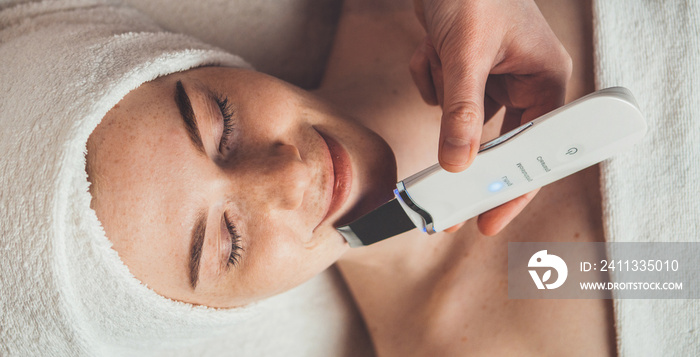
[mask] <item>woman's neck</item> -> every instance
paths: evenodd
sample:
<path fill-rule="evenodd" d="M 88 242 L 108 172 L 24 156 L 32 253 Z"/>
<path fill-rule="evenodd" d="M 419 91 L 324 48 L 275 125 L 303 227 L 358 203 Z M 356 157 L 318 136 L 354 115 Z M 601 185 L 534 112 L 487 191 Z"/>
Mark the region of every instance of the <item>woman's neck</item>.
<path fill-rule="evenodd" d="M 507 295 L 507 241 L 565 241 L 573 239 L 581 241 L 601 241 L 602 237 L 597 180 L 597 168 L 593 167 L 544 189 L 522 214 L 496 237 L 483 237 L 472 219 L 456 233 L 428 236 L 416 230 L 368 247 L 350 250 L 339 262 L 339 267 L 360 309 L 379 355 L 462 355 L 467 347 L 473 353 L 533 355 L 542 354 L 541 346 L 551 353 L 576 350 L 584 354 L 603 355 L 613 350 L 614 332 L 611 336 L 610 303 L 605 301 L 508 300 Z M 325 77 L 317 94 L 327 99 L 360 122 L 381 135 L 394 150 L 400 179 L 435 163 L 441 111 L 424 103 L 412 81 L 408 67 L 413 52 L 425 35 L 415 17 L 411 6 L 393 11 L 372 7 L 372 2 L 347 0 Z M 497 136 L 502 120 L 502 113 L 485 124 L 481 142 Z M 573 20 L 562 24 L 571 26 L 553 30 L 558 34 L 578 33 Z M 551 341 L 546 326 L 555 326 L 564 339 Z M 591 89 L 576 88 L 570 93 L 583 94 Z M 580 78 L 573 83 L 591 83 Z M 585 62 L 575 57 L 575 64 Z M 581 326 L 589 327 L 582 333 Z"/>

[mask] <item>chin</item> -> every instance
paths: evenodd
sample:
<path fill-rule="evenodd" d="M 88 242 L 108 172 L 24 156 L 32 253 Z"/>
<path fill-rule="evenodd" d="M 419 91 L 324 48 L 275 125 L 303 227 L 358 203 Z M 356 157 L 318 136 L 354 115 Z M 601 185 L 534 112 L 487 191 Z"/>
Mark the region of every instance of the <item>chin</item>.
<path fill-rule="evenodd" d="M 367 128 L 367 137 L 362 146 L 353 156 L 354 174 L 352 186 L 353 192 L 350 198 L 353 203 L 349 209 L 336 223 L 336 227 L 347 224 L 394 198 L 393 192 L 396 187 L 397 175 L 396 159 L 392 150 L 386 141 L 377 134 Z"/>

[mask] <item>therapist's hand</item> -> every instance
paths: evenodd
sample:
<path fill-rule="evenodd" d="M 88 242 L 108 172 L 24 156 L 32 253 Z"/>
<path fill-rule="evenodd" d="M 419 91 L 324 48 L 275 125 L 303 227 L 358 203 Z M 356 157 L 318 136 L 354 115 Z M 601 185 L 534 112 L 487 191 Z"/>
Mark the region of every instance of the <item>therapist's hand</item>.
<path fill-rule="evenodd" d="M 479 147 L 483 124 L 502 107 L 507 107 L 501 134 L 564 104 L 566 85 L 571 74 L 571 58 L 557 38 L 532 0 L 414 0 L 416 14 L 427 33 L 426 39 L 415 52 L 410 64 L 412 76 L 424 100 L 429 104 L 443 106 L 439 145 L 439 162 L 446 171 L 459 172 L 467 168 L 476 156 Z M 534 196 L 534 191 L 481 215 L 478 222 L 480 230 L 487 235 L 495 234 L 517 215 Z"/>

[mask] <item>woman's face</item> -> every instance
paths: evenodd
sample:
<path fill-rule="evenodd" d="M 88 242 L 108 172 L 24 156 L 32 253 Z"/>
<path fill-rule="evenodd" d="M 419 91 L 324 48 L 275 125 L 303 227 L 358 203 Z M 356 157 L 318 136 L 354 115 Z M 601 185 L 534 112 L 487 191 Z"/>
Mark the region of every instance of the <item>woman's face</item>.
<path fill-rule="evenodd" d="M 276 79 L 256 72 L 218 67 L 207 67 L 174 74 L 144 84 L 130 93 L 107 114 L 88 141 L 88 169 L 94 208 L 114 248 L 135 276 L 158 293 L 176 300 L 217 307 L 240 306 L 289 289 L 309 279 L 329 266 L 348 248 L 334 228 L 339 221 L 346 222 L 390 196 L 396 180 L 395 162 L 391 150 L 379 136 L 350 120 L 342 119 L 325 104 L 306 92 Z"/>

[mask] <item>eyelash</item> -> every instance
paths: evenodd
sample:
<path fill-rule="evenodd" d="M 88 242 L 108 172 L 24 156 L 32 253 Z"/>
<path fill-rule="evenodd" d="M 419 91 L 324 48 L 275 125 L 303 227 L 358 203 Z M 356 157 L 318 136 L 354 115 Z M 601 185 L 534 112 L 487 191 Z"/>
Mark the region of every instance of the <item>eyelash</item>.
<path fill-rule="evenodd" d="M 222 115 L 223 119 L 223 130 L 219 146 L 219 151 L 223 153 L 223 148 L 227 148 L 228 143 L 230 136 L 234 129 L 234 123 L 232 118 L 234 113 L 233 109 L 231 105 L 228 100 L 228 98 L 220 95 L 216 95 L 216 101 L 218 105 Z"/>
<path fill-rule="evenodd" d="M 228 217 L 228 216 L 225 212 L 224 216 L 227 229 L 231 238 L 231 251 L 229 257 L 227 266 L 236 266 L 241 256 L 240 254 L 243 250 L 240 244 L 240 236 L 237 232 L 235 226 Z"/>
<path fill-rule="evenodd" d="M 223 118 L 223 130 L 219 146 L 219 151 L 223 153 L 223 148 L 227 147 L 230 136 L 234 129 L 234 123 L 232 118 L 234 113 L 233 109 L 229 102 L 227 97 L 220 95 L 216 95 L 215 99 Z M 240 244 L 240 235 L 238 234 L 235 226 L 225 212 L 224 216 L 225 222 L 231 241 L 231 249 L 227 263 L 227 267 L 236 266 L 240 259 L 243 249 Z"/>

